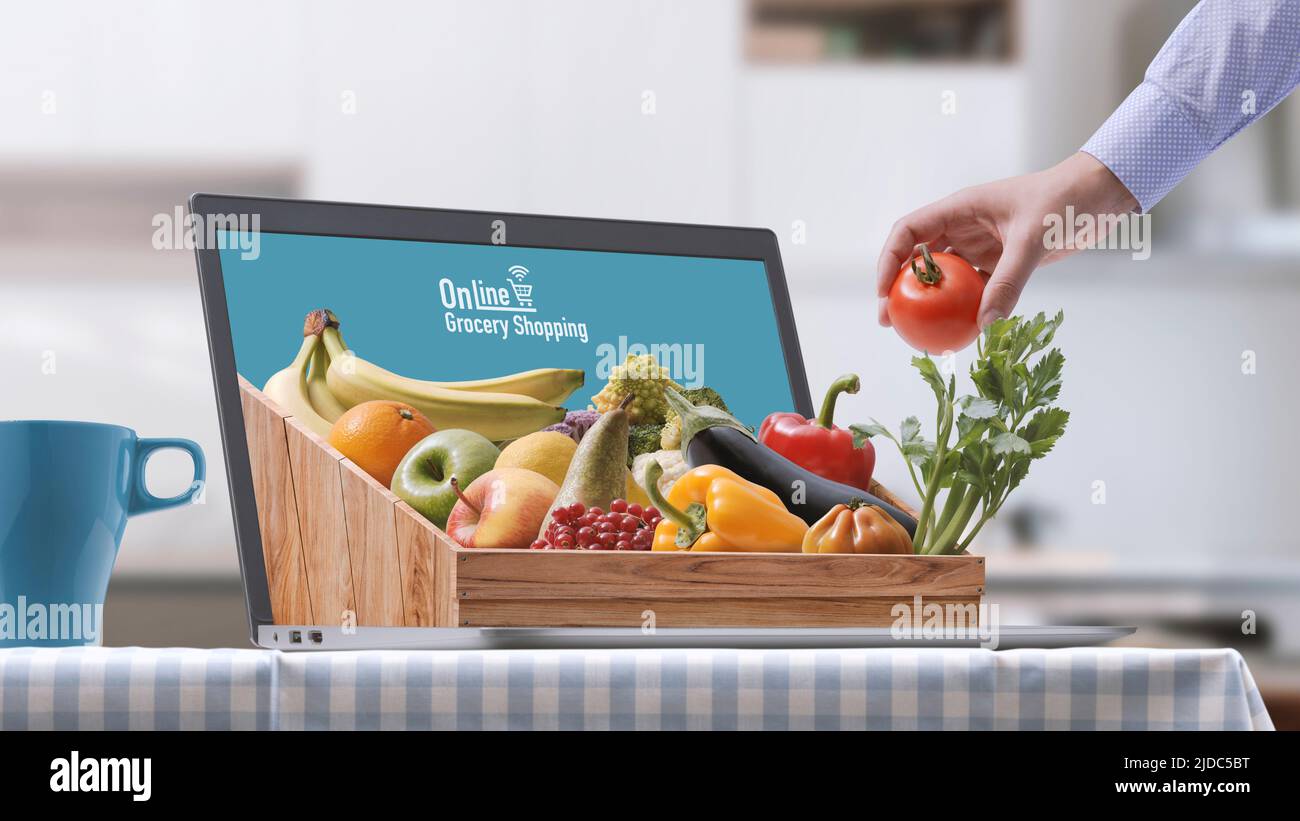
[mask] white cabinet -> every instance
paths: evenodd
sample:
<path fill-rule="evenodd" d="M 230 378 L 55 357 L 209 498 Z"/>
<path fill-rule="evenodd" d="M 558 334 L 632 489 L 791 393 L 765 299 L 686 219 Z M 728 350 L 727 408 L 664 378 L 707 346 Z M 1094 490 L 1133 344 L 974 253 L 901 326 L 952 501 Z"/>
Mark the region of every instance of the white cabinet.
<path fill-rule="evenodd" d="M 342 4 L 313 4 L 309 46 L 315 71 L 309 122 L 309 195 L 454 207 L 686 221 L 726 221 L 730 214 L 741 12 L 739 3 L 607 3 L 590 0 L 560 4 L 512 2 L 432 4 L 407 7 L 399 22 L 358 15 Z"/>
<path fill-rule="evenodd" d="M 0 135 L 0 152 L 74 162 L 86 160 L 263 157 L 281 157 L 295 151 L 300 141 L 303 66 L 301 32 L 304 3 L 299 0 L 281 3 L 235 0 L 212 5 L 154 1 L 137 3 L 28 3 L 6 10 L 6 23 L 0 26 L 0 105 L 5 112 Z"/>

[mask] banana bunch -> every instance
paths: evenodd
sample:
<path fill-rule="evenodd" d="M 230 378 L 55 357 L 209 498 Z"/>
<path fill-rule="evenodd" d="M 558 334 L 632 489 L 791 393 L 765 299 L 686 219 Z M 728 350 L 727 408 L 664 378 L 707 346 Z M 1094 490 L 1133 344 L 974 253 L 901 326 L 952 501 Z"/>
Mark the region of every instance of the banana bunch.
<path fill-rule="evenodd" d="M 321 437 L 328 437 L 334 422 L 347 410 L 329 391 L 326 382 L 328 362 L 324 346 L 319 336 L 313 334 L 304 337 L 300 350 L 292 363 L 272 376 L 262 389 L 263 393 L 290 415 L 296 418 Z"/>
<path fill-rule="evenodd" d="M 455 382 L 433 382 L 400 376 L 356 356 L 342 340 L 336 315 L 324 309 L 310 313 L 304 324 L 304 344 L 293 364 L 271 378 L 264 392 L 315 431 L 322 424 L 325 437 L 333 423 L 346 409 L 370 400 L 396 400 L 410 405 L 423 412 L 437 429 L 456 428 L 472 430 L 495 442 L 516 438 L 563 420 L 566 411 L 560 405 L 584 383 L 584 371 L 568 369 L 537 369 L 490 379 Z"/>

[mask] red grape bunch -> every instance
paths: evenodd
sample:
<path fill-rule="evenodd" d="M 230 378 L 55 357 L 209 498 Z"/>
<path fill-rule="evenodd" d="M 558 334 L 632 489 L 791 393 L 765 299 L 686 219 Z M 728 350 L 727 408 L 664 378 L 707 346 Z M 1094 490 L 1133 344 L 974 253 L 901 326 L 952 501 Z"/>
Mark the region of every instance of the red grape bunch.
<path fill-rule="evenodd" d="M 531 549 L 636 550 L 645 552 L 651 549 L 654 531 L 662 516 L 654 506 L 644 508 L 640 505 L 615 498 L 607 512 L 598 507 L 586 508 L 580 501 L 554 510 L 544 537 L 532 543 Z"/>

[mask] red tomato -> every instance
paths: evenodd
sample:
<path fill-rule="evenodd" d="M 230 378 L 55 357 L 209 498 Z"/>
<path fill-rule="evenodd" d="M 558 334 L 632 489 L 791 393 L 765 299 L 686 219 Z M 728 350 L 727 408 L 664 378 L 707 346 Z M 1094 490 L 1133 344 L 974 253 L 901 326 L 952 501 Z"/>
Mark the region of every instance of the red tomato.
<path fill-rule="evenodd" d="M 960 350 L 974 341 L 979 334 L 977 316 L 986 278 L 964 259 L 952 253 L 932 253 L 922 244 L 921 254 L 903 265 L 891 288 L 888 303 L 888 313 L 891 324 L 908 344 L 921 351 L 935 354 Z"/>

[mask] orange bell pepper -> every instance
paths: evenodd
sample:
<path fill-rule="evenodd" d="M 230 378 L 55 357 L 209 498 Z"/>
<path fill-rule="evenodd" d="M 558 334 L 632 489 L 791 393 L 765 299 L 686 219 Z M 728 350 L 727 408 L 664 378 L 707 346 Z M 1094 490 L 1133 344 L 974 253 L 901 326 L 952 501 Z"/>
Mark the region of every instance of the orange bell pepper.
<path fill-rule="evenodd" d="M 866 504 L 862 499 L 855 499 L 847 504 L 837 504 L 819 520 L 809 528 L 802 542 L 802 553 L 833 553 L 912 554 L 914 550 L 912 540 L 905 529 L 878 506 Z"/>
<path fill-rule="evenodd" d="M 697 552 L 753 551 L 758 552 L 799 552 L 807 526 L 803 520 L 788 511 L 778 496 L 770 490 L 747 480 L 727 468 L 717 465 L 702 465 L 686 473 L 675 482 L 665 498 L 656 485 L 663 469 L 652 459 L 646 469 L 645 484 L 652 501 L 664 516 L 655 531 L 651 550 L 687 550 Z"/>

